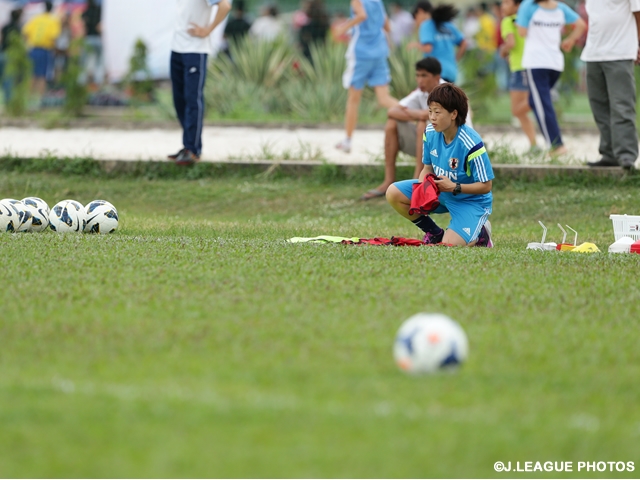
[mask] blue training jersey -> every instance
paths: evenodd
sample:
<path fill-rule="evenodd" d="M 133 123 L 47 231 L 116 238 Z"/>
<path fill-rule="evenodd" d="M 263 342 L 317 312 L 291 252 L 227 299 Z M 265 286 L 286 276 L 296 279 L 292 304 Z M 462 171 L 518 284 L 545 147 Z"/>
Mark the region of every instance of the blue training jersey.
<path fill-rule="evenodd" d="M 436 23 L 431 19 L 421 23 L 419 30 L 419 40 L 422 45 L 430 44 L 434 47 L 430 53 L 425 53 L 425 56 L 431 56 L 436 58 L 442 65 L 442 71 L 441 76 L 446 80 L 452 82 L 456 81 L 458 69 L 457 64 L 455 47 L 460 45 L 465 38 L 452 22 L 443 22 L 438 29 Z"/>
<path fill-rule="evenodd" d="M 355 55 L 356 60 L 360 59 L 367 60 L 385 58 L 389 57 L 389 48 L 386 35 L 383 29 L 386 19 L 386 14 L 382 0 L 360 0 L 367 15 L 367 20 L 352 28 L 352 36 L 346 56 Z M 351 10 L 351 17 L 355 13 Z"/>
<path fill-rule="evenodd" d="M 459 127 L 455 139 L 449 144 L 445 143 L 444 134 L 436 131 L 430 123 L 426 128 L 423 138 L 423 164 L 432 165 L 435 175 L 449 177 L 454 183 L 469 184 L 480 182 L 486 182 L 494 178 L 492 167 L 484 144 L 479 134 L 469 126 L 463 125 Z M 455 196 L 450 192 L 440 192 L 441 203 L 477 201 L 491 208 L 492 200 L 492 192 L 480 195 L 462 193 Z"/>

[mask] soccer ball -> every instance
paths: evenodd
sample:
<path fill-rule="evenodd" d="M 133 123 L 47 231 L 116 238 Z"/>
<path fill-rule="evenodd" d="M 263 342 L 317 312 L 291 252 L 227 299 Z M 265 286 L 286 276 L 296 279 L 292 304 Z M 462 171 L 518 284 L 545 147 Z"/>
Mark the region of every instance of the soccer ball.
<path fill-rule="evenodd" d="M 109 202 L 102 200 L 94 200 L 85 207 L 86 223 L 84 230 L 87 233 L 97 233 L 104 234 L 113 233 L 118 227 L 119 218 L 116 208 Z"/>
<path fill-rule="evenodd" d="M 20 201 L 13 199 L 4 199 L 0 201 L 0 232 L 16 232 L 22 225 L 25 214 L 24 210 L 24 206 Z"/>
<path fill-rule="evenodd" d="M 399 329 L 394 344 L 394 357 L 397 364 L 401 369 L 409 373 L 430 373 L 458 366 L 468 357 L 468 341 L 465 333 L 461 326 L 444 314 L 435 314 L 419 313 L 406 320 Z"/>
<path fill-rule="evenodd" d="M 27 210 L 25 206 L 21 201 L 13 199 L 5 199 L 1 201 L 4 206 L 11 206 L 13 211 L 17 211 L 17 218 L 5 227 L 7 228 L 2 230 L 4 231 L 23 232 L 28 231 L 31 226 L 32 216 L 31 212 Z M 8 218 L 10 211 L 5 209 L 5 213 Z"/>
<path fill-rule="evenodd" d="M 43 200 L 37 197 L 27 197 L 22 200 L 26 210 L 30 211 L 32 218 L 30 231 L 35 232 L 40 232 L 45 230 L 49 225 L 49 216 L 50 210 L 48 204 Z"/>
<path fill-rule="evenodd" d="M 59 233 L 74 232 L 82 232 L 86 221 L 85 218 L 85 213 L 83 205 L 74 200 L 63 200 L 55 205 L 51 210 L 49 218 L 49 224 L 51 229 Z"/>

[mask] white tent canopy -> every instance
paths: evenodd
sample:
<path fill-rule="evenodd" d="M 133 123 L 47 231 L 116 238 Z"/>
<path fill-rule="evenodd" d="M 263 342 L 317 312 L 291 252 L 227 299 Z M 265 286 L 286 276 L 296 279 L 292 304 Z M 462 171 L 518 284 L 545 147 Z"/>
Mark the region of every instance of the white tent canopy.
<path fill-rule="evenodd" d="M 177 13 L 177 5 L 176 0 L 103 0 L 102 27 L 104 47 L 104 58 L 106 71 L 111 82 L 119 82 L 125 77 L 129 69 L 129 61 L 133 53 L 135 43 L 139 38 L 144 41 L 148 49 L 148 66 L 154 79 L 164 79 L 169 78 L 169 66 L 171 46 Z M 212 33 L 212 53 L 218 51 L 221 45 L 225 21 Z"/>

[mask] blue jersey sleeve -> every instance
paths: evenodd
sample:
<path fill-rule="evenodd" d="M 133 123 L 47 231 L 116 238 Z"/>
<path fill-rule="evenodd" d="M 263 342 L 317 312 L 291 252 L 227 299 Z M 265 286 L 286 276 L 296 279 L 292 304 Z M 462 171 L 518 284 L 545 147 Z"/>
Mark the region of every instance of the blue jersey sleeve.
<path fill-rule="evenodd" d="M 518 26 L 528 28 L 534 13 L 538 9 L 538 5 L 532 0 L 524 0 L 521 4 L 518 10 L 516 22 Z"/>
<path fill-rule="evenodd" d="M 466 175 L 472 178 L 476 182 L 487 182 L 493 179 L 494 175 L 488 154 L 482 141 L 470 149 L 465 162 Z"/>
<path fill-rule="evenodd" d="M 432 149 L 429 145 L 433 143 L 433 136 L 435 133 L 435 131 L 431 125 L 432 124 L 428 124 L 423 135 L 423 156 L 422 163 L 426 165 L 432 165 L 431 153 Z"/>
<path fill-rule="evenodd" d="M 422 45 L 429 44 L 434 44 L 436 36 L 436 31 L 435 24 L 433 20 L 428 20 L 423 22 L 420 26 L 419 33 L 419 40 Z"/>
<path fill-rule="evenodd" d="M 572 24 L 574 23 L 580 18 L 578 14 L 567 5 L 563 3 L 559 2 L 558 6 L 562 11 L 564 13 L 565 21 L 566 24 Z"/>

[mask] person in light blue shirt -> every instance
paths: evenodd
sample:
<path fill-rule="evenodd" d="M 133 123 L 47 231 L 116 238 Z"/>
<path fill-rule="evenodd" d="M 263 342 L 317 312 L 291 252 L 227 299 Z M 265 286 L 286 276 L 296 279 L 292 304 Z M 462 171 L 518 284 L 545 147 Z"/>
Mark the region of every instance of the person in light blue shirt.
<path fill-rule="evenodd" d="M 351 152 L 351 139 L 357 123 L 359 105 L 364 87 L 368 85 L 373 88 L 379 105 L 386 109 L 396 106 L 399 102 L 390 95 L 388 86 L 391 80 L 390 72 L 388 64 L 390 24 L 381 0 L 351 0 L 351 19 L 335 29 L 334 36 L 339 37 L 351 29 L 351 39 L 346 53 L 347 67 L 343 77 L 343 87 L 348 90 L 348 96 L 345 115 L 345 139 L 335 146 L 346 153 Z"/>
<path fill-rule="evenodd" d="M 428 0 L 422 0 L 415 5 L 413 13 L 419 28 L 419 42 L 410 43 L 410 48 L 416 48 L 423 52 L 424 56 L 433 56 L 442 64 L 442 77 L 445 81 L 454 83 L 458 75 L 458 62 L 466 50 L 467 43 L 463 35 L 451 21 L 458 14 L 458 10 L 452 5 L 441 5 L 434 8 Z"/>
<path fill-rule="evenodd" d="M 491 236 L 491 225 L 488 218 L 492 211 L 493 198 L 491 193 L 494 174 L 485 146 L 479 134 L 465 123 L 468 110 L 468 100 L 464 92 L 452 83 L 444 83 L 434 88 L 428 98 L 431 124 L 425 129 L 423 152 L 423 169 L 418 179 L 397 182 L 390 186 L 386 195 L 388 202 L 400 214 L 411 221 L 425 233 L 424 244 L 442 243 L 454 246 L 472 246 L 493 247 Z M 433 213 L 450 213 L 451 221 L 446 231 L 439 227 L 429 215 L 409 214 L 414 184 L 422 182 L 430 172 L 438 177 L 435 182 L 438 186 L 440 206 Z"/>
<path fill-rule="evenodd" d="M 522 65 L 526 71 L 530 90 L 529 103 L 534 112 L 540 128 L 553 157 L 568 153 L 563 141 L 552 101 L 551 92 L 564 69 L 564 52 L 570 52 L 578 39 L 583 35 L 587 27 L 585 22 L 566 4 L 553 0 L 523 0 L 518 11 L 516 22 L 520 36 L 525 37 Z M 563 40 L 562 33 L 565 25 L 574 25 L 573 31 Z"/>

